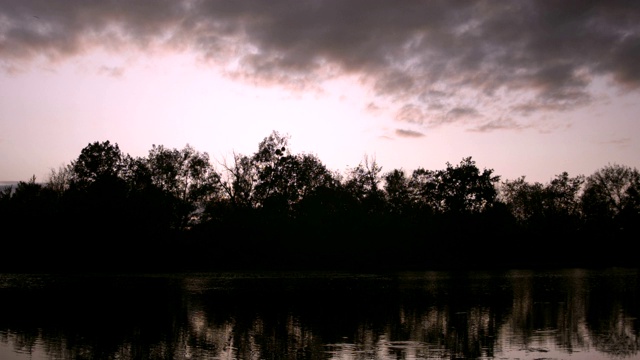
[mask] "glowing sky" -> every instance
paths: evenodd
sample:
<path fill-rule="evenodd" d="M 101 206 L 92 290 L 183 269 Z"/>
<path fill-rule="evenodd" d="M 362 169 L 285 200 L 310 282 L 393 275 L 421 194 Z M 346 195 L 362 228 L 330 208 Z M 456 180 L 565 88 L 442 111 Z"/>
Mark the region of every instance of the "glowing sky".
<path fill-rule="evenodd" d="M 104 1 L 80 0 L 1 0 L 0 5 L 0 181 L 45 179 L 50 170 L 77 158 L 82 148 L 91 142 L 110 140 L 131 156 L 146 156 L 153 144 L 180 149 L 188 144 L 220 161 L 234 152 L 250 155 L 272 130 L 289 135 L 293 153 L 315 153 L 330 169 L 341 171 L 357 165 L 365 156 L 374 157 L 386 172 L 399 167 L 411 171 L 419 167 L 436 170 L 471 155 L 480 168 L 491 168 L 505 180 L 525 175 L 528 180 L 546 182 L 560 172 L 588 175 L 611 162 L 640 168 L 640 1 L 552 1 L 250 0 L 227 1 L 169 0 Z"/>

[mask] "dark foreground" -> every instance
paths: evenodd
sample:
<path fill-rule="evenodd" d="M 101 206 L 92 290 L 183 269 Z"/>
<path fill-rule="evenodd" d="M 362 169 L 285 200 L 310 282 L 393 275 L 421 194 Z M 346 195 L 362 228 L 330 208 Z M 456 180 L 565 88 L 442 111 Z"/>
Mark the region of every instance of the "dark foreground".
<path fill-rule="evenodd" d="M 470 157 L 440 170 L 417 169 L 410 173 L 400 169 L 385 172 L 372 158 L 341 175 L 326 168 L 316 156 L 289 152 L 288 139 L 275 132 L 260 142 L 257 152 L 250 156 L 236 154 L 215 168 L 207 155 L 188 146 L 181 150 L 154 145 L 147 157 L 133 158 L 108 141 L 89 144 L 70 165 L 53 172 L 45 185 L 34 179 L 0 190 L 1 260 L 0 271 L 82 272 L 87 271 L 116 272 L 126 271 L 149 272 L 237 270 L 331 270 L 384 271 L 446 269 L 504 269 L 519 268 L 636 266 L 636 244 L 640 236 L 640 171 L 621 165 L 608 165 L 589 176 L 560 174 L 546 184 L 526 182 L 524 178 L 502 181 L 489 169 L 479 169 Z"/>

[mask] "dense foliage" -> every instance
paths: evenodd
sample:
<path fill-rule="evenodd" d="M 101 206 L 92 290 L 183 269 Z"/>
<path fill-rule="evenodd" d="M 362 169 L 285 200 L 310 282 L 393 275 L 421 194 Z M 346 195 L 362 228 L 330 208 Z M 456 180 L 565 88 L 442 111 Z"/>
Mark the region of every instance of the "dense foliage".
<path fill-rule="evenodd" d="M 261 142 L 253 156 L 235 154 L 216 168 L 207 155 L 188 145 L 182 150 L 153 145 L 147 157 L 133 158 L 108 141 L 88 144 L 69 165 L 52 171 L 45 184 L 36 182 L 35 177 L 0 192 L 0 211 L 4 232 L 2 270 L 93 271 L 155 271 L 266 268 L 317 269 L 403 269 L 545 266 L 593 266 L 634 265 L 633 245 L 640 235 L 640 174 L 635 168 L 608 164 L 590 176 L 559 174 L 547 184 L 527 182 L 524 177 L 502 181 L 489 169 L 480 170 L 470 156 L 441 170 L 417 169 L 410 173 L 398 168 L 387 172 L 373 159 L 365 157 L 359 165 L 341 174 L 330 170 L 313 154 L 291 154 L 287 137 L 274 132 Z"/>

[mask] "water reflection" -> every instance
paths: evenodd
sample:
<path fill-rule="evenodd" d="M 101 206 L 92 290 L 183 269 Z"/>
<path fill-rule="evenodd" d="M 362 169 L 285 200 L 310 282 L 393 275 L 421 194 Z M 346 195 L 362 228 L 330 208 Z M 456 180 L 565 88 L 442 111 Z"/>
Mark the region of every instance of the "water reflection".
<path fill-rule="evenodd" d="M 0 274 L 0 359 L 19 359 L 328 359 L 555 358 L 638 359 L 638 274 L 636 270 L 615 269 L 602 271 L 573 269 L 560 271 L 515 271 L 496 273 L 471 273 L 431 272 L 373 275 L 359 275 L 336 273 L 257 273 L 91 276 L 22 275 Z"/>

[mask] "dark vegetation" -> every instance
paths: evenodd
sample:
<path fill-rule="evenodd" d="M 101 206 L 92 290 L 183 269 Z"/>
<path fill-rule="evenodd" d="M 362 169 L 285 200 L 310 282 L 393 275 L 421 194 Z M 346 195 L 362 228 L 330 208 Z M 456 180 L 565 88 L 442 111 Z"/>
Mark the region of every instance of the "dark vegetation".
<path fill-rule="evenodd" d="M 224 269 L 332 269 L 369 270 L 559 266 L 635 266 L 635 245 L 640 237 L 640 173 L 634 168 L 616 164 L 605 166 L 589 176 L 560 174 L 545 184 L 527 182 L 524 177 L 503 181 L 490 170 L 478 168 L 470 156 L 441 170 L 417 169 L 409 173 L 399 169 L 384 172 L 374 159 L 365 157 L 359 165 L 341 174 L 330 170 L 313 154 L 291 154 L 287 137 L 274 132 L 260 143 L 253 156 L 237 154 L 215 165 L 206 154 L 187 146 L 180 150 L 154 145 L 145 158 L 133 158 L 108 141 L 88 144 L 71 164 L 52 171 L 46 183 L 37 183 L 35 177 L 0 191 L 0 217 L 3 230 L 1 271 L 198 271 Z"/>

